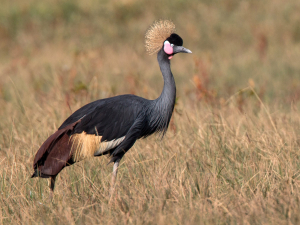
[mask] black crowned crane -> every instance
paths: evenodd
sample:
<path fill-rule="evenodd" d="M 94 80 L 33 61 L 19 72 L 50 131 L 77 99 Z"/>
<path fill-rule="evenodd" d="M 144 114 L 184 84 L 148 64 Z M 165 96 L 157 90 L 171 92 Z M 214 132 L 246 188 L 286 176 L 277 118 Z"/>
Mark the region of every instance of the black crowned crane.
<path fill-rule="evenodd" d="M 170 59 L 177 53 L 190 53 L 192 52 L 182 46 L 183 42 L 180 36 L 174 33 L 175 27 L 173 23 L 167 20 L 155 22 L 149 29 L 146 34 L 146 49 L 151 54 L 157 52 L 157 58 L 164 81 L 164 86 L 161 94 L 156 100 L 149 100 L 133 95 L 122 95 L 95 101 L 88 104 L 77 110 L 68 118 L 63 123 L 54 134 L 51 135 L 42 145 L 35 156 L 33 166 L 34 170 L 33 177 L 51 178 L 50 188 L 52 193 L 54 189 L 56 176 L 64 167 L 69 166 L 84 159 L 109 154 L 110 156 L 110 162 L 114 162 L 112 177 L 111 190 L 113 190 L 120 160 L 129 149 L 133 146 L 137 139 L 144 138 L 156 132 L 166 133 L 174 107 L 176 95 L 176 88 L 174 78 L 170 68 Z"/>

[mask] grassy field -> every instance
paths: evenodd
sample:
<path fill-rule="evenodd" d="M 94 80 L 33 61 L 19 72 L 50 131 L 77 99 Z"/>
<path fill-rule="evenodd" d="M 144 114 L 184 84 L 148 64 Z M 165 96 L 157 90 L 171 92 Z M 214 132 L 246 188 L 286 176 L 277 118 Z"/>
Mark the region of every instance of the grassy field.
<path fill-rule="evenodd" d="M 10 1 L 4 0 L 0 8 L 0 218 L 0 224 L 273 224 L 300 224 L 300 23 L 300 1 L 292 0 L 287 2 L 278 0 L 253 1 L 226 0 L 222 1 L 192 0 L 154 1 L 118 0 L 111 1 L 47 0 Z M 148 27 L 156 19 L 170 19 L 176 24 L 177 32 L 184 40 L 184 46 L 192 50 L 193 54 L 177 54 L 172 60 L 172 69 L 177 85 L 177 102 L 167 135 L 162 140 L 157 135 L 137 142 L 121 161 L 117 182 L 117 190 L 113 198 L 109 199 L 109 191 L 112 166 L 106 156 L 78 163 L 63 170 L 58 177 L 53 202 L 49 198 L 49 187 L 46 179 L 31 179 L 33 158 L 40 145 L 74 111 L 90 101 L 120 94 L 131 93 L 151 99 L 158 97 L 162 89 L 163 82 L 155 56 L 147 55 L 144 46 L 144 35 Z"/>

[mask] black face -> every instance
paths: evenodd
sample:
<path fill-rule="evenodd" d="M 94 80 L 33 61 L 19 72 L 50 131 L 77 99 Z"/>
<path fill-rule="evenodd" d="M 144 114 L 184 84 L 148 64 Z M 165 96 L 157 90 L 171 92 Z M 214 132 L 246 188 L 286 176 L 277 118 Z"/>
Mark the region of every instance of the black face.
<path fill-rule="evenodd" d="M 172 44 L 179 46 L 182 46 L 183 45 L 183 41 L 181 37 L 178 35 L 174 33 L 172 33 L 169 38 L 165 39 L 168 41 Z"/>

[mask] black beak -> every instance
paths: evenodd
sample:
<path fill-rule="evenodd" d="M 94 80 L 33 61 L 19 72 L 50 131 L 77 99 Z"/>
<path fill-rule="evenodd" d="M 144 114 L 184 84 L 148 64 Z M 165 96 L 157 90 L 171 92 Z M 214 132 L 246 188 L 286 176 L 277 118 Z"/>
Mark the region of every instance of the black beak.
<path fill-rule="evenodd" d="M 182 46 L 178 46 L 174 45 L 173 48 L 173 54 L 180 53 L 192 53 L 192 51 L 188 50 L 190 49 L 185 48 Z"/>

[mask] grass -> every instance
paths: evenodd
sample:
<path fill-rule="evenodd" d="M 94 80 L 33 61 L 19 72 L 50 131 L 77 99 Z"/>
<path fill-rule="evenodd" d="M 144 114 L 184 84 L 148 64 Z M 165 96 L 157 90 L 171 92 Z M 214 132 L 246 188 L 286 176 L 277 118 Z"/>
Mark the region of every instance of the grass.
<path fill-rule="evenodd" d="M 28 1 L 4 1 L 0 10 L 0 138 L 0 224 L 204 224 L 298 224 L 300 220 L 300 115 L 299 12 L 300 4 L 296 1 L 223 1 L 151 1 L 151 3 L 131 0 L 117 1 L 41 1 L 32 0 Z M 147 56 L 143 45 L 145 31 L 154 19 L 171 18 L 177 26 L 177 33 L 184 39 L 184 46 L 192 50 L 192 55 L 176 55 L 172 60 L 172 68 L 177 85 L 177 102 L 168 133 L 162 141 L 157 135 L 138 141 L 122 160 L 117 181 L 117 190 L 113 198 L 109 200 L 109 193 L 112 165 L 107 165 L 108 157 L 102 157 L 78 163 L 63 170 L 58 177 L 53 203 L 49 198 L 49 189 L 46 179 L 30 179 L 34 155 L 41 144 L 74 111 L 90 101 L 120 94 L 130 93 L 154 100 L 161 91 L 163 84 L 155 56 Z"/>

